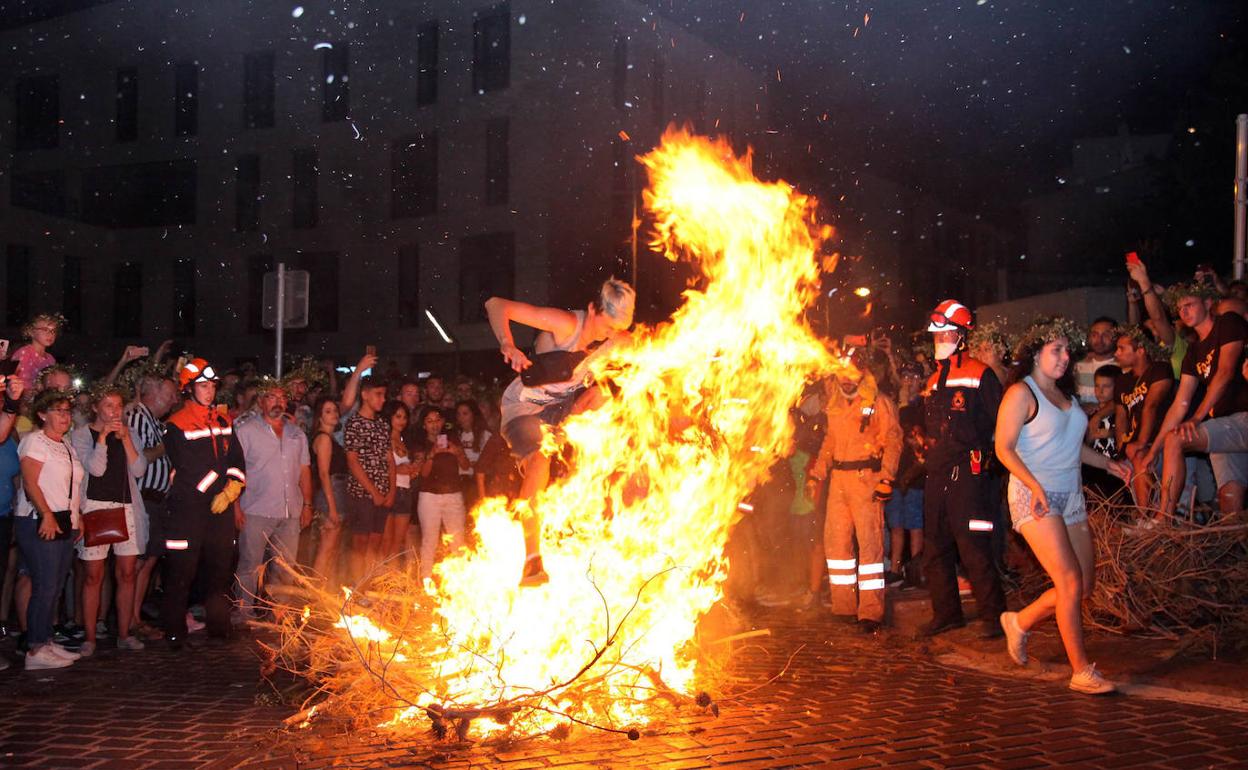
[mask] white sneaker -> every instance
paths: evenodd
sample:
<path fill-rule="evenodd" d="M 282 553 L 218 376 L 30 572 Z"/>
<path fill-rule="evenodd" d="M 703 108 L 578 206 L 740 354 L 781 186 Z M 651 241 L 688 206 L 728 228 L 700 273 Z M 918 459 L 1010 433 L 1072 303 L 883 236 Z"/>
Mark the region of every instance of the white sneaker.
<path fill-rule="evenodd" d="M 73 660 L 62 657 L 56 654 L 51 643 L 45 643 L 36 650 L 28 652 L 25 658 L 25 669 L 30 670 L 56 669 L 67 667 L 73 664 Z"/>
<path fill-rule="evenodd" d="M 1026 666 L 1029 660 L 1026 646 L 1029 634 L 1022 630 L 1018 622 L 1018 612 L 1003 612 L 1000 617 L 1001 626 L 1006 636 L 1007 650 L 1011 659 L 1020 666 Z"/>
<path fill-rule="evenodd" d="M 78 652 L 70 650 L 55 642 L 49 642 L 49 646 L 54 654 L 71 662 L 77 661 L 83 656 Z"/>
<path fill-rule="evenodd" d="M 1073 691 L 1091 695 L 1106 694 L 1116 692 L 1116 686 L 1104 678 L 1096 669 L 1095 664 L 1089 664 L 1086 668 L 1074 674 L 1070 681 L 1069 688 Z"/>
<path fill-rule="evenodd" d="M 96 650 L 96 643 L 88 640 L 82 643 L 77 653 L 78 657 L 91 657 Z"/>
<path fill-rule="evenodd" d="M 134 651 L 139 651 L 145 649 L 145 644 L 135 636 L 128 636 L 118 640 L 117 647 L 119 650 Z"/>
<path fill-rule="evenodd" d="M 206 624 L 195 619 L 193 615 L 188 612 L 186 616 L 186 624 L 188 633 L 194 633 L 202 631 L 206 628 Z"/>

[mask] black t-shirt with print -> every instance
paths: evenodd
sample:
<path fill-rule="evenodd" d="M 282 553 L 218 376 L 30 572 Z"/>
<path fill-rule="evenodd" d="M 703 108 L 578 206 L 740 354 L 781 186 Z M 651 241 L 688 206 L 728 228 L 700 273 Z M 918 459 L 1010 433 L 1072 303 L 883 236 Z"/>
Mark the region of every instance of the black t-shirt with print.
<path fill-rule="evenodd" d="M 1193 411 L 1203 399 L 1210 383 L 1219 365 L 1221 346 L 1231 342 L 1248 340 L 1248 323 L 1238 313 L 1228 312 L 1216 316 L 1212 330 L 1207 337 L 1190 345 L 1181 365 L 1181 374 L 1197 377 L 1200 384 L 1192 402 Z M 1235 371 L 1226 389 L 1207 418 L 1222 417 L 1238 412 L 1248 411 L 1248 392 L 1241 372 L 1242 354 L 1241 359 L 1232 363 Z"/>
<path fill-rule="evenodd" d="M 1158 383 L 1173 382 L 1173 370 L 1169 362 L 1153 361 L 1141 377 L 1128 370 L 1118 377 L 1115 384 L 1115 398 L 1125 407 L 1127 414 L 1127 423 L 1125 427 L 1125 442 L 1135 441 L 1142 419 L 1144 404 L 1153 386 Z M 1169 397 L 1159 407 L 1159 415 L 1163 415 L 1169 404 Z M 1159 421 L 1154 425 L 1154 429 L 1160 425 Z"/>

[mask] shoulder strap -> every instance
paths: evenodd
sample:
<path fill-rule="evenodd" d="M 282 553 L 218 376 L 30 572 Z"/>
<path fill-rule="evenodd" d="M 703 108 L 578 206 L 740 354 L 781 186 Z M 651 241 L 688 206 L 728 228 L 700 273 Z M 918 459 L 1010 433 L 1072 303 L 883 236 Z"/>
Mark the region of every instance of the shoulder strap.
<path fill-rule="evenodd" d="M 1024 425 L 1028 424 L 1034 420 L 1038 415 L 1040 409 L 1039 396 L 1032 383 L 1030 377 L 1025 377 L 1022 381 L 1027 387 L 1027 391 L 1032 399 L 1032 409 L 1024 422 Z"/>

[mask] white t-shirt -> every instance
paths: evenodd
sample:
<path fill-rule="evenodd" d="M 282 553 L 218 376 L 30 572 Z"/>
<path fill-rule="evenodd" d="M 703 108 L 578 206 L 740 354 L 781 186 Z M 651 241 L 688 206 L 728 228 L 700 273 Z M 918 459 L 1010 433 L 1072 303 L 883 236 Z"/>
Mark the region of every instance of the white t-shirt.
<path fill-rule="evenodd" d="M 61 441 L 54 441 L 40 429 L 26 435 L 19 444 L 18 453 L 21 459 L 28 458 L 42 462 L 38 483 L 48 505 L 54 511 L 71 510 L 75 528 L 78 527 L 81 492 L 84 478 L 84 469 L 66 433 Z M 34 505 L 28 499 L 23 485 L 18 494 L 17 517 L 37 518 L 39 514 Z"/>

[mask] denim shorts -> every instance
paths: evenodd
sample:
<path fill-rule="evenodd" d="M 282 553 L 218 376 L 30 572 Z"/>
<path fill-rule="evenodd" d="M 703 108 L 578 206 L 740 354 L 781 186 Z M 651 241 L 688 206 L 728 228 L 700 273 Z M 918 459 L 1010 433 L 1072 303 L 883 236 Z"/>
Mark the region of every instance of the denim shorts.
<path fill-rule="evenodd" d="M 891 529 L 903 528 L 910 530 L 922 530 L 924 526 L 924 492 L 922 488 L 915 489 L 897 489 L 892 498 L 887 501 L 884 506 L 884 513 L 887 526 Z"/>
<path fill-rule="evenodd" d="M 330 491 L 333 497 L 340 519 L 340 523 L 345 523 L 349 518 L 349 512 L 347 486 L 348 475 L 337 474 L 330 477 L 331 486 Z M 328 520 L 329 506 L 325 487 L 319 487 L 316 492 L 313 501 L 313 508 L 319 522 L 323 524 Z"/>
<path fill-rule="evenodd" d="M 388 515 L 412 515 L 414 506 L 414 499 L 413 490 L 410 488 L 397 487 L 396 492 L 394 506 L 388 510 Z"/>
<path fill-rule="evenodd" d="M 1044 518 L 1060 514 L 1068 527 L 1086 521 L 1088 517 L 1085 498 L 1081 488 L 1075 491 L 1056 491 L 1044 490 L 1049 506 L 1049 511 Z M 1034 513 L 1033 495 L 1030 489 L 1018 479 L 1011 476 L 1006 490 L 1013 530 L 1021 532 L 1021 527 L 1037 518 Z"/>
<path fill-rule="evenodd" d="M 564 401 L 554 402 L 546 406 L 538 413 L 516 417 L 501 426 L 501 433 L 511 449 L 512 454 L 519 460 L 534 453 L 540 448 L 542 435 L 541 428 L 543 424 L 556 425 L 569 415 L 575 403 L 575 397 Z"/>
<path fill-rule="evenodd" d="M 1206 437 L 1210 462 L 1212 466 L 1217 486 L 1220 488 L 1228 483 L 1236 482 L 1248 486 L 1248 412 L 1240 412 L 1228 416 L 1210 419 L 1201 423 L 1200 428 Z"/>

